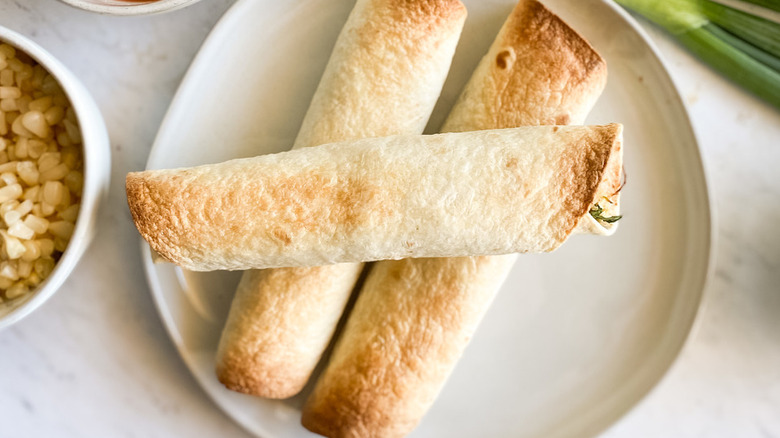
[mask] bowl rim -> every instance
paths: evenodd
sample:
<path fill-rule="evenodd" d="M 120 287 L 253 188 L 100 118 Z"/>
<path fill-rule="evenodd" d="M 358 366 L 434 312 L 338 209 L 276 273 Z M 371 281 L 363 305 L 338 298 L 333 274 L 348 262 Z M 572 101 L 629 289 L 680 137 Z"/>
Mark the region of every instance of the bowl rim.
<path fill-rule="evenodd" d="M 131 16 L 157 14 L 171 11 L 191 5 L 201 0 L 146 0 L 149 2 L 144 2 L 132 3 L 128 1 L 126 5 L 118 4 L 101 4 L 88 0 L 59 0 L 62 2 L 73 7 L 92 12 L 109 15 L 122 16 Z M 118 3 L 120 0 L 112 0 Z"/>
<path fill-rule="evenodd" d="M 50 298 L 62 285 L 73 270 L 90 243 L 95 232 L 98 207 L 107 195 L 110 176 L 110 151 L 107 131 L 101 113 L 91 95 L 79 80 L 55 57 L 29 38 L 6 27 L 0 25 L 0 43 L 6 43 L 27 54 L 54 76 L 69 99 L 78 117 L 78 122 L 82 135 L 83 168 L 84 180 L 81 196 L 81 203 L 73 234 L 65 250 L 49 276 L 27 297 L 21 299 L 26 300 L 14 308 L 7 314 L 0 317 L 0 330 L 7 328 L 30 314 Z"/>

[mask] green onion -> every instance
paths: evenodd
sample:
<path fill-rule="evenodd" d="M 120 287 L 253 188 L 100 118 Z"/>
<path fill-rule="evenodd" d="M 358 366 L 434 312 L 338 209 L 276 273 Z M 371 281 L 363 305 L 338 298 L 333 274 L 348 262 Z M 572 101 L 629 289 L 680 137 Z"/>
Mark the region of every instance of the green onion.
<path fill-rule="evenodd" d="M 769 53 L 775 57 L 780 57 L 780 24 L 724 5 L 705 0 L 702 4 L 702 10 L 707 18 L 720 27 L 747 42 Z"/>
<path fill-rule="evenodd" d="M 755 46 L 742 40 L 728 32 L 712 24 L 709 24 L 704 27 L 718 38 L 754 59 L 780 72 L 780 57 L 776 57 L 769 53 L 759 49 Z"/>
<path fill-rule="evenodd" d="M 769 9 L 780 12 L 780 0 L 743 0 L 743 1 L 757 5 Z"/>
<path fill-rule="evenodd" d="M 674 37 L 695 55 L 735 82 L 780 109 L 780 24 L 707 0 L 615 0 L 620 4 L 640 14 L 669 31 Z M 780 6 L 780 0 L 762 0 L 770 6 Z"/>

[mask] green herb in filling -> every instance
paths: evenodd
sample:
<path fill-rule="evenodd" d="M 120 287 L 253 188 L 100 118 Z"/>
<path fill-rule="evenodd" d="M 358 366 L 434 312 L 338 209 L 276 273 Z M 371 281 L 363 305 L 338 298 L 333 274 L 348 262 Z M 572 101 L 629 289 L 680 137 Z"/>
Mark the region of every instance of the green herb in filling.
<path fill-rule="evenodd" d="M 589 211 L 590 215 L 595 219 L 607 223 L 614 223 L 621 219 L 623 215 L 609 216 L 603 216 L 604 210 L 599 204 L 595 204 Z"/>

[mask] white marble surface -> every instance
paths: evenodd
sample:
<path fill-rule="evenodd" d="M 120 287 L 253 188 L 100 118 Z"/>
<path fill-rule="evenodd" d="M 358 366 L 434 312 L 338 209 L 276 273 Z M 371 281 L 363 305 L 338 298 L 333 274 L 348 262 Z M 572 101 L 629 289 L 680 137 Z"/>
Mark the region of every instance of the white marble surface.
<path fill-rule="evenodd" d="M 109 201 L 101 213 L 97 239 L 61 291 L 44 307 L 20 323 L 0 333 L 0 437 L 89 437 L 248 436 L 205 396 L 178 357 L 161 324 L 145 282 L 138 251 L 138 239 L 126 208 L 122 182 L 126 172 L 143 168 L 157 128 L 184 72 L 212 25 L 231 4 L 231 0 L 205 0 L 193 7 L 162 16 L 123 18 L 100 16 L 72 9 L 53 0 L 0 0 L 0 24 L 31 37 L 70 67 L 93 94 L 103 112 L 112 141 L 113 167 Z M 698 327 L 675 365 L 658 387 L 621 421 L 604 433 L 604 437 L 780 437 L 780 236 L 775 225 L 780 222 L 780 112 L 747 95 L 701 65 L 655 29 L 645 25 L 660 48 L 689 109 L 708 170 L 717 220 L 714 277 L 710 281 Z"/>

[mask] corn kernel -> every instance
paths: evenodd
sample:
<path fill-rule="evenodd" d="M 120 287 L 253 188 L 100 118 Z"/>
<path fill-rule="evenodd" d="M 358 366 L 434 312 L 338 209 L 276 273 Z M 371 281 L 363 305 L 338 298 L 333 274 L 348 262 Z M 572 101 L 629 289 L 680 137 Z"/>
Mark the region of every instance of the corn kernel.
<path fill-rule="evenodd" d="M 36 240 L 38 241 L 41 257 L 48 257 L 52 255 L 54 251 L 54 240 L 46 238 Z"/>
<path fill-rule="evenodd" d="M 18 99 L 22 97 L 22 91 L 18 87 L 6 86 L 0 86 L 0 99 Z"/>
<path fill-rule="evenodd" d="M 75 224 L 77 219 L 80 206 L 79 204 L 71 204 L 71 205 L 59 213 L 60 218 L 64 220 Z"/>
<path fill-rule="evenodd" d="M 50 274 L 54 267 L 54 260 L 49 257 L 42 257 L 34 262 L 34 269 L 37 274 L 44 278 L 46 278 Z"/>
<path fill-rule="evenodd" d="M 24 224 L 32 230 L 37 234 L 44 234 L 48 230 L 49 222 L 48 220 L 32 215 L 27 215 L 24 220 Z"/>
<path fill-rule="evenodd" d="M 20 184 L 16 183 L 11 185 L 5 186 L 0 188 L 0 203 L 21 197 L 23 190 Z"/>
<path fill-rule="evenodd" d="M 26 261 L 20 258 L 17 265 L 17 273 L 20 278 L 27 278 L 31 274 L 33 269 L 33 265 L 30 261 Z"/>
<path fill-rule="evenodd" d="M 58 180 L 63 180 L 70 170 L 65 163 L 61 163 L 56 166 L 47 170 L 40 170 L 39 181 L 42 182 Z"/>
<path fill-rule="evenodd" d="M 17 170 L 19 176 L 26 185 L 30 186 L 34 186 L 38 183 L 40 174 L 34 162 L 28 161 L 23 161 L 18 163 Z"/>
<path fill-rule="evenodd" d="M 10 288 L 7 289 L 5 294 L 8 299 L 14 299 L 19 297 L 29 292 L 29 288 L 22 282 L 18 282 L 13 284 Z"/>
<path fill-rule="evenodd" d="M 0 173 L 0 180 L 2 180 L 5 185 L 12 185 L 17 183 L 18 182 L 17 178 L 15 174 L 10 172 L 2 172 L 4 173 Z"/>
<path fill-rule="evenodd" d="M 44 111 L 44 116 L 48 125 L 53 126 L 59 124 L 64 118 L 65 113 L 61 106 L 53 106 Z"/>
<path fill-rule="evenodd" d="M 52 168 L 60 164 L 61 160 L 61 154 L 58 152 L 47 152 L 42 154 L 38 160 L 38 168 L 39 172 L 43 172 Z"/>
<path fill-rule="evenodd" d="M 36 185 L 36 186 L 31 187 L 24 192 L 22 199 L 27 200 L 29 200 L 33 202 L 39 202 L 40 198 L 39 193 L 40 195 L 40 186 Z"/>
<path fill-rule="evenodd" d="M 25 113 L 22 117 L 22 123 L 25 128 L 40 138 L 45 138 L 51 135 L 51 131 L 42 112 L 32 110 Z"/>
<path fill-rule="evenodd" d="M 22 242 L 25 248 L 25 252 L 22 254 L 21 259 L 25 261 L 31 262 L 36 260 L 41 256 L 40 245 L 39 241 L 31 241 L 30 240 Z"/>
<path fill-rule="evenodd" d="M 32 229 L 25 225 L 23 221 L 17 221 L 8 227 L 8 234 L 12 236 L 20 239 L 27 240 L 32 239 L 35 233 Z"/>
<path fill-rule="evenodd" d="M 66 239 L 70 238 L 74 230 L 74 224 L 70 222 L 64 221 L 55 221 L 49 223 L 48 232 L 52 234 L 55 237 Z"/>
<path fill-rule="evenodd" d="M 15 266 L 15 263 L 7 261 L 0 264 L 0 276 L 14 281 L 18 280 L 18 273 Z"/>
<path fill-rule="evenodd" d="M 19 239 L 10 235 L 4 231 L 0 231 L 0 236 L 1 234 L 3 240 L 5 252 L 9 260 L 18 259 L 24 253 L 26 249 Z"/>
<path fill-rule="evenodd" d="M 11 226 L 22 219 L 23 215 L 18 212 L 15 210 L 11 210 L 7 212 L 2 216 L 6 226 L 10 227 Z"/>
<path fill-rule="evenodd" d="M 44 113 L 53 106 L 53 100 L 51 96 L 44 96 L 44 97 L 36 99 L 30 103 L 29 108 L 33 111 L 38 111 Z M 51 123 L 48 124 L 51 125 Z"/>
<path fill-rule="evenodd" d="M 45 202 L 42 202 L 38 205 L 40 205 L 40 209 L 41 213 L 40 216 L 46 217 L 52 215 L 56 211 L 56 207 L 53 205 L 49 204 Z"/>

